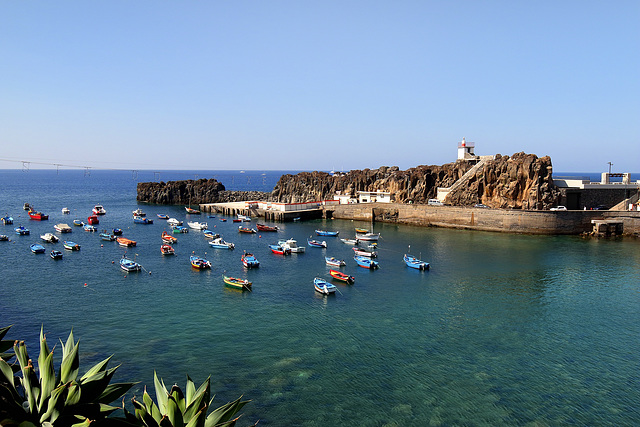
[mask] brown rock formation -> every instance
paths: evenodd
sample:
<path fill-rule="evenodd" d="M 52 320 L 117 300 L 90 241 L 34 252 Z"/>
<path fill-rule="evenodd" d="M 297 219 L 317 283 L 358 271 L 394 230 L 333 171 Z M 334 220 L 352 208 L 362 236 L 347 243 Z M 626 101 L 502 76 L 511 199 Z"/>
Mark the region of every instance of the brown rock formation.
<path fill-rule="evenodd" d="M 305 172 L 295 175 L 283 175 L 276 185 L 272 193 L 272 201 L 292 203 L 332 199 L 336 192 L 356 196 L 358 191 L 381 191 L 390 192 L 397 203 L 426 203 L 428 199 L 436 197 L 438 187 L 449 188 L 474 166 L 464 160 L 440 166 L 420 166 L 403 171 L 396 167 L 381 167 L 375 170 L 370 169 L 351 171 L 345 174 L 332 176 L 324 172 Z M 556 203 L 559 193 L 553 184 L 551 159 L 547 156 L 540 158 L 532 154 L 516 153 L 512 157 L 496 155 L 494 160 L 489 160 L 461 185 L 449 194 L 446 202 L 453 205 L 472 206 L 477 203 L 483 203 L 491 207 L 525 209 L 547 209 Z"/>

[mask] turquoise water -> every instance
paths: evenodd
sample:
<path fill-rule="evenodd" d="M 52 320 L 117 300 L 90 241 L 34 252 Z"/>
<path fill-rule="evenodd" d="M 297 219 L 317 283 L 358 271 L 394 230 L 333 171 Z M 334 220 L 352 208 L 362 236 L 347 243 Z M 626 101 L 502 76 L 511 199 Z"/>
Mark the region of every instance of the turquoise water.
<path fill-rule="evenodd" d="M 271 254 L 267 246 L 279 238 L 295 237 L 302 245 L 317 227 L 340 231 L 340 237 L 352 237 L 354 227 L 371 227 L 366 223 L 337 220 L 279 224 L 283 232 L 240 235 L 234 222 L 198 216 L 237 248 L 234 252 L 210 249 L 199 231 L 177 236 L 176 257 L 163 257 L 159 251 L 161 231 L 168 229 L 156 212 L 187 220 L 184 208 L 137 204 L 132 174 L 114 173 L 29 172 L 0 172 L 6 183 L 0 194 L 0 213 L 8 212 L 33 232 L 30 237 L 16 236 L 12 227 L 0 226 L 0 233 L 8 234 L 13 242 L 0 242 L 4 263 L 0 293 L 0 325 L 15 324 L 9 335 L 27 339 L 32 359 L 36 359 L 38 330 L 43 323 L 50 340 L 65 339 L 71 327 L 81 343 L 81 364 L 85 367 L 114 353 L 113 366 L 122 363 L 115 381 L 142 381 L 130 394 L 141 395 L 144 385 L 152 386 L 154 368 L 167 384 L 184 384 L 187 373 L 198 383 L 210 375 L 219 405 L 242 394 L 253 402 L 244 408 L 244 425 L 260 420 L 260 425 L 287 426 L 480 425 L 640 425 L 640 272 L 640 243 L 636 240 L 593 240 L 567 236 L 525 236 L 376 224 L 375 231 L 383 234 L 379 247 L 381 269 L 373 272 L 355 266 L 349 246 L 327 236 L 328 249 L 307 248 L 306 254 L 283 257 Z M 107 212 L 98 228 L 123 227 L 126 236 L 139 242 L 133 253 L 148 272 L 126 274 L 116 265 L 125 250 L 75 226 L 70 238 L 83 246 L 79 252 L 66 252 L 62 262 L 29 252 L 28 246 L 57 223 L 86 218 L 95 203 L 103 204 Z M 314 276 L 329 277 L 324 255 L 336 256 L 348 262 L 341 270 L 357 277 L 353 286 L 336 283 L 340 293 L 324 298 L 312 290 Z M 224 288 L 222 273 L 248 278 L 254 283 L 252 294 Z M 411 252 L 432 264 L 429 272 L 410 271 L 401 261 L 410 244 Z M 193 271 L 187 259 L 192 250 L 213 262 L 212 271 Z M 45 222 L 29 221 L 21 207 L 26 201 L 52 216 Z M 239 261 L 243 249 L 254 252 L 261 263 L 260 269 L 245 271 Z M 132 224 L 131 211 L 140 206 L 154 221 L 153 225 Z M 64 205 L 73 210 L 68 217 L 59 212 Z"/>

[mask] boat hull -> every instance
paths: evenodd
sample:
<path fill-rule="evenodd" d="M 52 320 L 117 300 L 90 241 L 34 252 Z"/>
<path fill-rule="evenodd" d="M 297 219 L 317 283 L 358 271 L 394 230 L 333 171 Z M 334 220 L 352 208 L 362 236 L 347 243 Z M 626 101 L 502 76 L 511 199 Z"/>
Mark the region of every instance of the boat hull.
<path fill-rule="evenodd" d="M 335 279 L 349 284 L 353 284 L 355 281 L 355 277 L 351 276 L 350 276 L 339 271 L 334 270 L 330 270 L 330 275 Z"/>
<path fill-rule="evenodd" d="M 251 291 L 252 285 L 252 283 L 247 280 L 240 279 L 231 277 L 223 276 L 223 280 L 226 286 L 235 289 L 243 290 L 247 290 Z"/>

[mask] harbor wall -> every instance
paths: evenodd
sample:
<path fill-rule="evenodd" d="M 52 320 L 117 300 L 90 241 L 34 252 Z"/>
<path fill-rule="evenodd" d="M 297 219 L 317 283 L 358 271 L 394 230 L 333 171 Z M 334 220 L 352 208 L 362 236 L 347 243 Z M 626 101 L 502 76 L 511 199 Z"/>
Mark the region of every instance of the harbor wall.
<path fill-rule="evenodd" d="M 544 211 L 472 208 L 444 206 L 370 203 L 372 204 L 342 205 L 325 208 L 325 216 L 340 219 L 348 219 L 377 222 L 385 222 L 424 226 L 432 226 L 502 232 L 532 234 L 575 234 L 588 233 L 593 230 L 592 219 L 620 219 L 624 225 L 624 234 L 640 234 L 640 212 L 592 211 L 577 210 L 573 211 Z"/>

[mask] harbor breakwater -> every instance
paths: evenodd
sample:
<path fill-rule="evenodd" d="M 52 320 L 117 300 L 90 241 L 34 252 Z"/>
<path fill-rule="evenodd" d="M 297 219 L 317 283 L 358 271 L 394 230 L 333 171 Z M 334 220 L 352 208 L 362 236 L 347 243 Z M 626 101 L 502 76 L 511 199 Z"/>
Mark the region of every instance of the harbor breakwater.
<path fill-rule="evenodd" d="M 506 209 L 494 209 L 442 206 L 408 205 L 380 203 L 371 204 L 341 205 L 325 208 L 327 217 L 339 219 L 392 223 L 421 226 L 427 226 L 528 234 L 573 235 L 589 233 L 593 230 L 592 220 L 608 220 L 622 223 L 625 235 L 640 235 L 640 212 L 608 211 L 541 211 Z"/>

